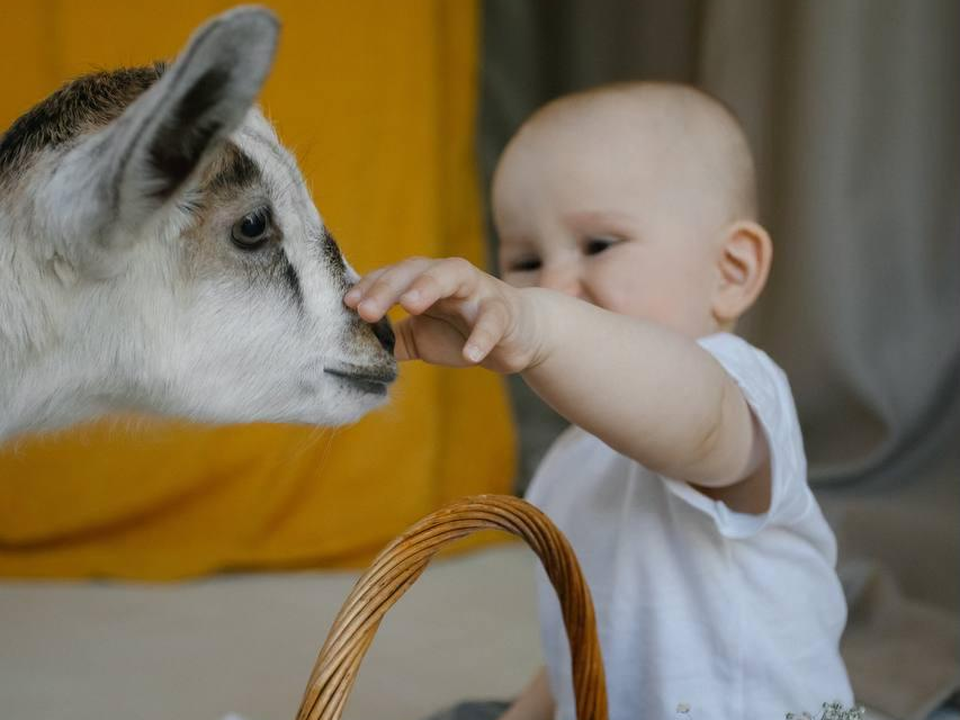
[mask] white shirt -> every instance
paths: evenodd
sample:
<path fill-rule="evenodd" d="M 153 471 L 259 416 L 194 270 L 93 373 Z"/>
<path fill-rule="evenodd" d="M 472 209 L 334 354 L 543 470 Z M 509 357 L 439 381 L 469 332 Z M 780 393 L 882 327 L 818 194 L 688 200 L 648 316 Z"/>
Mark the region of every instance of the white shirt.
<path fill-rule="evenodd" d="M 802 438 L 786 375 L 768 356 L 734 335 L 718 334 L 699 340 L 737 382 L 766 435 L 772 464 L 772 501 L 764 515 L 741 514 L 679 482 L 657 475 L 575 426 L 560 435 L 539 468 L 526 497 L 554 520 L 573 545 L 593 596 L 606 672 L 611 720 L 781 720 L 787 712 L 818 712 L 825 701 L 852 702 L 852 694 L 838 647 L 846 616 L 845 600 L 835 570 L 836 542 L 807 484 Z M 556 596 L 542 571 L 538 573 L 540 619 L 544 653 L 560 720 L 575 720 L 569 651 Z"/>

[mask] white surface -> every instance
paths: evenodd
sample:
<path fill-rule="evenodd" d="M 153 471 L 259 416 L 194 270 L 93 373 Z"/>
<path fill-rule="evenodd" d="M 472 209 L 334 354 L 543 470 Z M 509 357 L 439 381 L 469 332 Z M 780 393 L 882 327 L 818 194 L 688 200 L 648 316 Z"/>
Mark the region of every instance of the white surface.
<path fill-rule="evenodd" d="M 9 720 L 216 720 L 233 711 L 251 720 L 291 720 L 328 627 L 355 580 L 354 572 L 233 576 L 176 585 L 126 585 L 83 583 L 0 583 L 0 719 Z M 437 561 L 387 616 L 368 655 L 345 714 L 346 720 L 418 720 L 436 709 L 467 697 L 505 698 L 518 691 L 540 662 L 531 554 L 520 546 L 491 550 L 453 561 Z"/>
<path fill-rule="evenodd" d="M 0 720 L 218 720 L 233 712 L 248 720 L 293 720 L 309 672 L 330 624 L 357 575 L 353 573 L 292 573 L 269 575 L 238 575 L 182 584 L 148 585 L 82 583 L 0 582 Z M 507 698 L 520 689 L 540 662 L 531 553 L 515 545 L 434 564 L 386 618 L 369 653 L 344 716 L 348 720 L 418 720 L 435 710 L 465 698 Z M 867 720 L 887 720 L 872 713 Z"/>

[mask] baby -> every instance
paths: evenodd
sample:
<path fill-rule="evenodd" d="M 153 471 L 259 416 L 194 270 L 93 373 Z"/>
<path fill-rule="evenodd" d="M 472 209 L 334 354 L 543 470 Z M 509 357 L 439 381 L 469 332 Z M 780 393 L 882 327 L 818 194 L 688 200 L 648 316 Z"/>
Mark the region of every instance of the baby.
<path fill-rule="evenodd" d="M 745 138 L 735 118 L 715 100 L 690 87 L 653 82 L 608 86 L 553 101 L 526 122 L 504 151 L 493 180 L 492 203 L 499 238 L 501 281 L 459 259 L 411 259 L 371 272 L 346 294 L 345 303 L 375 323 L 397 302 L 411 315 L 397 326 L 397 358 L 520 374 L 543 399 L 573 423 L 548 452 L 527 495 L 557 523 L 577 552 L 595 603 L 608 686 L 611 720 L 730 720 L 777 720 L 790 711 L 813 711 L 826 701 L 852 702 L 851 690 L 837 647 L 847 611 L 835 570 L 836 542 L 806 482 L 805 455 L 791 392 L 784 374 L 770 358 L 730 332 L 764 287 L 771 261 L 771 241 L 757 220 L 754 168 Z M 571 720 L 575 717 L 568 647 L 554 592 L 541 574 L 539 603 L 545 667 L 502 716 L 504 720 Z"/>

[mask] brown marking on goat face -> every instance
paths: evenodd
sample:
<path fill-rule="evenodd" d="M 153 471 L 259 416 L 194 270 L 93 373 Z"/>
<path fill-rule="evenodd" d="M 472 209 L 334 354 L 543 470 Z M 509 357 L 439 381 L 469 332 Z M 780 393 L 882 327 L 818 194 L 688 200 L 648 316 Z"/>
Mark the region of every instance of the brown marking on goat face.
<path fill-rule="evenodd" d="M 196 190 L 177 200 L 194 218 L 184 236 L 195 241 L 186 243 L 185 257 L 188 274 L 220 273 L 239 266 L 252 282 L 282 283 L 298 302 L 302 304 L 302 291 L 297 274 L 281 246 L 282 228 L 275 226 L 274 236 L 263 250 L 246 253 L 231 246 L 229 233 L 233 224 L 255 208 L 242 203 L 263 181 L 260 167 L 233 142 L 224 142 L 200 168 Z M 0 138 L 0 184 L 20 176 L 35 154 L 96 132 L 121 116 L 125 109 L 162 76 L 166 68 L 165 62 L 158 62 L 151 65 L 90 73 L 68 82 L 17 119 Z M 344 261 L 333 238 L 324 230 L 319 242 L 320 254 L 332 271 L 334 281 L 346 286 Z"/>
<path fill-rule="evenodd" d="M 297 274 L 282 246 L 283 232 L 268 199 L 268 194 L 261 171 L 255 162 L 234 143 L 227 141 L 220 147 L 201 172 L 196 193 L 191 197 L 189 209 L 195 220 L 184 234 L 186 240 L 185 270 L 192 275 L 223 277 L 240 274 L 245 285 L 258 285 L 283 288 L 298 306 L 303 307 L 302 288 Z M 272 234 L 263 246 L 250 250 L 239 249 L 231 241 L 232 228 L 248 214 L 265 206 L 272 225 Z"/>
<path fill-rule="evenodd" d="M 200 185 L 205 193 L 229 192 L 249 188 L 262 180 L 260 169 L 254 161 L 232 142 L 226 142 L 208 165 L 201 178 Z"/>
<path fill-rule="evenodd" d="M 5 178 L 29 161 L 31 156 L 44 149 L 55 147 L 103 127 L 120 116 L 130 104 L 161 77 L 166 67 L 165 63 L 158 62 L 150 66 L 127 68 L 93 73 L 74 79 L 37 104 L 14 122 L 0 138 L 0 180 Z"/>

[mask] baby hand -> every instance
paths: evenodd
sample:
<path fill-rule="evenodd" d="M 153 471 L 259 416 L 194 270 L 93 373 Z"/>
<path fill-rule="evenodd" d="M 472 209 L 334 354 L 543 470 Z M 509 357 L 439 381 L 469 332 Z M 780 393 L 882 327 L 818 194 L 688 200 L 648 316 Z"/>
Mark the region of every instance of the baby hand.
<path fill-rule="evenodd" d="M 536 308 L 528 295 L 482 271 L 462 258 L 440 259 L 412 258 L 377 270 L 363 277 L 345 295 L 344 302 L 368 322 L 377 322 L 396 303 L 412 315 L 396 325 L 396 357 L 400 360 L 420 359 L 435 364 L 457 367 L 477 364 L 502 373 L 521 372 L 536 362 L 538 353 L 537 324 L 532 318 Z"/>

